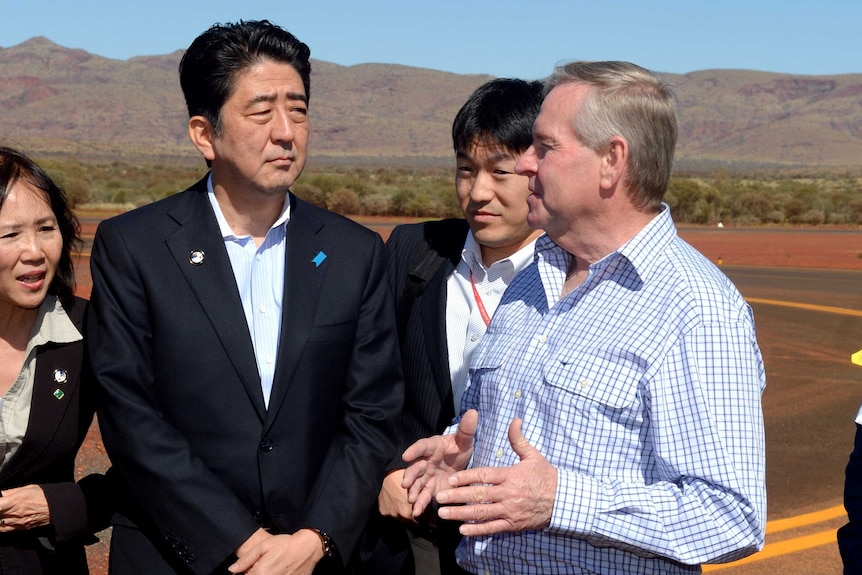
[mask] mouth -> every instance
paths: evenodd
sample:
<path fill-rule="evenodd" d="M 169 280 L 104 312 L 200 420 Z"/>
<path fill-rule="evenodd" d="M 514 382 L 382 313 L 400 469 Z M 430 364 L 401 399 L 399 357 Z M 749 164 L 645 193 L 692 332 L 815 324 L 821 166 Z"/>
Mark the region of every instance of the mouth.
<path fill-rule="evenodd" d="M 478 210 L 475 210 L 470 212 L 472 219 L 477 222 L 488 222 L 493 220 L 499 217 L 499 215 L 490 212 Z"/>
<path fill-rule="evenodd" d="M 38 291 L 43 285 L 47 274 L 44 272 L 34 272 L 18 276 L 17 280 L 23 284 L 28 289 L 32 291 Z"/>

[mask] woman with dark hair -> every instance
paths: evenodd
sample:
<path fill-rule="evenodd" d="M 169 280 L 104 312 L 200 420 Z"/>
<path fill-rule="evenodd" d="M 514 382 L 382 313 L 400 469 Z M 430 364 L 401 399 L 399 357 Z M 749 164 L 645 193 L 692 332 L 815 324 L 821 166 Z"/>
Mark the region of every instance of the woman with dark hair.
<path fill-rule="evenodd" d="M 77 221 L 67 204 L 64 192 L 34 162 L 16 150 L 0 146 L 0 573 L 43 574 L 88 574 L 84 544 L 95 541 L 92 533 L 106 526 L 109 513 L 107 479 L 98 473 L 74 482 L 75 456 L 90 426 L 94 411 L 94 398 L 84 359 L 82 325 L 86 301 L 74 296 L 73 248 L 80 243 Z"/>

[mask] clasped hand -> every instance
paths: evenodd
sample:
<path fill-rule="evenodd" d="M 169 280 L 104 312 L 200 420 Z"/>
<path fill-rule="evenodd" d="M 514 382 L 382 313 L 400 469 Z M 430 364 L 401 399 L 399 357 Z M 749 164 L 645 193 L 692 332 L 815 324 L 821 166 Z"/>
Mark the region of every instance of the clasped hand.
<path fill-rule="evenodd" d="M 0 532 L 6 532 L 32 529 L 50 524 L 51 519 L 49 506 L 43 490 L 39 485 L 32 484 L 21 487 L 4 490 L 0 499 Z"/>
<path fill-rule="evenodd" d="M 323 556 L 320 540 L 316 533 L 308 529 L 301 529 L 292 534 L 271 535 L 262 529 L 259 529 L 237 549 L 238 560 L 228 568 L 229 573 L 255 575 L 310 575 Z"/>
<path fill-rule="evenodd" d="M 516 419 L 511 422 L 508 431 L 509 443 L 521 461 L 510 467 L 486 467 L 466 469 L 471 457 L 478 420 L 478 412 L 469 409 L 463 416 L 456 433 L 443 436 L 435 436 L 417 441 L 404 452 L 403 459 L 411 464 L 405 471 L 402 485 L 408 492 L 408 501 L 413 504 L 413 515 L 419 516 L 434 497 L 441 506 L 437 514 L 443 519 L 466 522 L 458 529 L 463 536 L 477 536 L 497 533 L 541 529 L 548 526 L 552 515 L 557 483 L 557 470 L 521 433 L 522 420 Z"/>

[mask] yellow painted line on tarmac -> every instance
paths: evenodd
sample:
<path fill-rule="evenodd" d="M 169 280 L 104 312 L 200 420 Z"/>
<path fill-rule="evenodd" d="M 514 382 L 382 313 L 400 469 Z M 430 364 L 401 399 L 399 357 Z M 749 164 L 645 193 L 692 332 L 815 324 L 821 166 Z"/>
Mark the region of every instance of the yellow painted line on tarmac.
<path fill-rule="evenodd" d="M 839 505 L 819 511 L 778 520 L 768 521 L 764 532 L 768 535 L 787 530 L 814 524 L 842 517 L 846 518 L 846 512 L 843 505 Z"/>
<path fill-rule="evenodd" d="M 703 573 L 731 568 L 828 544 L 834 544 L 836 540 L 836 529 L 831 529 L 804 536 L 766 544 L 762 551 L 740 560 L 729 563 L 703 566 Z M 767 535 L 828 521 L 847 516 L 843 504 L 819 511 L 800 515 L 784 519 L 767 522 L 766 531 Z"/>
<path fill-rule="evenodd" d="M 859 317 L 862 317 L 862 311 L 858 310 L 811 304 L 759 298 L 745 298 L 747 302 L 786 307 L 829 313 Z"/>
<path fill-rule="evenodd" d="M 703 573 L 711 572 L 735 567 L 792 553 L 824 545 L 836 543 L 836 530 L 832 529 L 808 535 L 765 545 L 763 550 L 755 554 L 740 560 L 731 563 L 712 565 L 703 565 Z"/>

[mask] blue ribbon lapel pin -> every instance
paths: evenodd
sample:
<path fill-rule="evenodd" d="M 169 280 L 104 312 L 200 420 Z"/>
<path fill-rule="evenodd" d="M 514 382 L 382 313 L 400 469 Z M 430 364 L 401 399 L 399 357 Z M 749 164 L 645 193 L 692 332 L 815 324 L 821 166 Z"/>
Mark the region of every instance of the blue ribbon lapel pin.
<path fill-rule="evenodd" d="M 314 257 L 311 261 L 315 264 L 315 267 L 319 267 L 327 257 L 327 256 L 323 251 L 319 251 Z"/>

